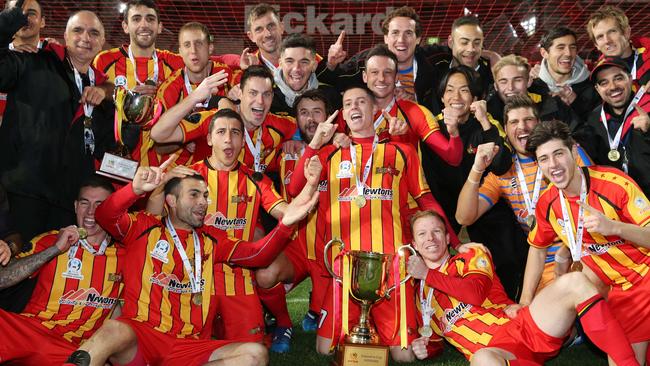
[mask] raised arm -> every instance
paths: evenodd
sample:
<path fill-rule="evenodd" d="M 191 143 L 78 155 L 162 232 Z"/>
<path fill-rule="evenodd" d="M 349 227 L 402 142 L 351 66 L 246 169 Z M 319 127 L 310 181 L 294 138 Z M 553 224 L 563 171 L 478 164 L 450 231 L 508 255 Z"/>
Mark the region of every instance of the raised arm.
<path fill-rule="evenodd" d="M 43 251 L 20 258 L 15 258 L 11 260 L 7 266 L 0 267 L 0 289 L 4 289 L 12 286 L 27 278 L 40 269 L 43 265 L 59 255 L 67 251 L 71 245 L 79 240 L 79 235 L 76 226 L 68 226 L 60 231 L 54 244 Z"/>
<path fill-rule="evenodd" d="M 198 103 L 202 103 L 214 94 L 218 93 L 219 87 L 228 81 L 228 74 L 222 70 L 217 73 L 211 75 L 203 80 L 198 87 L 179 103 L 174 106 L 163 113 L 159 120 L 151 130 L 151 136 L 157 143 L 177 143 L 183 141 L 183 133 L 179 124 L 183 118 L 189 114 Z"/>

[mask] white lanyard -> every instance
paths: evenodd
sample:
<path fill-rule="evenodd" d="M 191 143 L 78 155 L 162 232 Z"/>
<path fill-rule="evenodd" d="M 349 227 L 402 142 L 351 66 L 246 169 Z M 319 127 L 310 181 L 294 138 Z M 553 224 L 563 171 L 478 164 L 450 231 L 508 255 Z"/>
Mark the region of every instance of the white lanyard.
<path fill-rule="evenodd" d="M 372 146 L 372 150 L 370 155 L 364 167 L 362 180 L 359 179 L 359 174 L 357 173 L 356 158 L 356 147 L 351 143 L 349 147 L 350 151 L 350 156 L 355 176 L 356 181 L 356 185 L 358 196 L 364 196 L 364 189 L 363 185 L 366 182 L 370 172 L 374 153 L 376 149 L 378 142 L 378 135 L 375 134 Z M 362 148 L 360 144 L 361 150 L 363 153 L 363 148 Z"/>
<path fill-rule="evenodd" d="M 43 45 L 43 41 L 41 40 L 40 39 L 37 45 L 37 49 L 39 50 L 42 49 Z M 15 50 L 15 46 L 13 42 L 11 42 L 8 47 L 9 50 Z"/>
<path fill-rule="evenodd" d="M 558 189 L 564 224 L 564 228 L 569 244 L 569 248 L 574 262 L 580 261 L 582 256 L 582 250 L 584 222 L 584 208 L 580 204 L 578 211 L 578 216 L 576 224 L 576 232 L 574 233 L 571 223 L 571 217 L 561 189 Z M 587 203 L 586 202 L 587 192 L 586 181 L 584 175 L 580 169 L 581 179 L 580 201 Z"/>
<path fill-rule="evenodd" d="M 601 107 L 601 120 L 607 133 L 608 143 L 609 141 L 610 150 L 617 150 L 622 136 L 622 132 L 627 118 L 634 109 L 634 108 L 645 93 L 645 90 L 643 86 L 641 86 L 628 106 L 623 117 L 621 124 L 618 129 L 613 139 L 611 138 L 609 133 L 607 119 L 604 110 L 604 106 Z"/>
<path fill-rule="evenodd" d="M 83 93 L 83 84 L 80 72 L 76 68 L 72 62 L 70 62 L 74 72 L 75 82 L 81 96 Z M 87 117 L 91 117 L 93 112 L 94 106 L 87 104 L 89 103 L 84 103 L 83 107 L 84 109 L 84 115 Z M 94 71 L 91 66 L 88 69 L 88 75 L 90 83 L 90 86 L 95 86 L 95 76 Z"/>
<path fill-rule="evenodd" d="M 637 63 L 639 54 L 637 49 L 635 49 L 634 52 L 635 53 L 633 62 L 633 66 L 631 72 L 631 76 L 633 80 L 636 80 L 637 78 Z"/>
<path fill-rule="evenodd" d="M 530 216 L 534 215 L 540 192 L 541 187 L 542 175 L 542 171 L 538 166 L 537 168 L 533 191 L 532 198 L 530 195 L 528 189 L 527 184 L 520 161 L 516 153 L 514 157 L 515 166 L 518 180 L 518 184 L 522 193 L 528 214 Z"/>
<path fill-rule="evenodd" d="M 275 73 L 278 68 L 271 62 L 264 57 L 261 51 L 259 51 L 259 56 L 264 63 L 270 70 L 274 75 Z"/>
<path fill-rule="evenodd" d="M 396 103 L 396 99 L 394 96 L 391 101 L 386 107 L 383 111 L 389 114 L 395 104 Z M 374 129 L 377 130 L 384 118 L 383 113 L 380 113 L 380 114 L 374 122 Z"/>
<path fill-rule="evenodd" d="M 86 153 L 90 155 L 94 154 L 95 146 L 95 137 L 92 128 L 92 113 L 95 107 L 85 102 L 83 105 L 85 119 L 84 122 L 84 131 L 83 136 Z M 73 68 L 76 85 L 81 95 L 83 95 L 83 83 L 80 72 L 76 68 L 70 60 L 70 64 Z M 88 75 L 90 83 L 90 86 L 95 86 L 95 76 L 93 68 L 89 66 L 88 71 Z"/>
<path fill-rule="evenodd" d="M 137 73 L 137 65 L 135 60 L 131 49 L 131 45 L 129 45 L 128 50 L 128 56 L 133 68 L 134 79 L 139 86 L 145 84 L 139 80 Z M 153 70 L 153 76 L 152 80 L 157 83 L 159 74 L 159 66 L 158 62 L 157 53 L 155 48 L 151 57 L 154 63 Z"/>
<path fill-rule="evenodd" d="M 254 158 L 254 172 L 261 172 L 261 159 L 262 137 L 262 126 L 257 128 L 259 129 L 255 144 L 254 146 L 247 130 L 244 131 L 245 139 L 247 146 L 252 154 Z"/>
<path fill-rule="evenodd" d="M 185 67 L 184 72 L 184 80 L 186 92 L 186 93 L 188 97 L 193 90 L 194 90 L 190 82 L 187 67 Z M 197 102 L 196 107 L 202 107 L 207 109 L 211 97 L 209 97 L 202 103 L 198 103 Z"/>
<path fill-rule="evenodd" d="M 90 245 L 86 239 L 81 239 L 79 240 L 79 244 L 84 247 L 85 250 L 89 252 L 93 255 L 95 256 L 104 254 L 109 244 L 108 236 L 106 236 L 100 245 L 99 249 L 97 250 L 96 250 Z"/>
<path fill-rule="evenodd" d="M 429 289 L 426 299 L 424 297 L 424 293 L 425 281 L 421 279 L 420 284 L 420 302 L 421 308 L 422 322 L 424 327 L 429 326 L 433 312 L 431 306 L 434 291 L 433 287 Z"/>
<path fill-rule="evenodd" d="M 171 222 L 171 219 L 167 215 L 166 225 L 172 237 L 175 246 L 183 262 L 183 265 L 190 279 L 190 282 L 192 293 L 196 293 L 203 292 L 200 285 L 201 281 L 201 251 L 199 238 L 195 230 L 192 230 L 194 249 L 194 257 L 195 271 L 193 270 L 183 246 Z"/>

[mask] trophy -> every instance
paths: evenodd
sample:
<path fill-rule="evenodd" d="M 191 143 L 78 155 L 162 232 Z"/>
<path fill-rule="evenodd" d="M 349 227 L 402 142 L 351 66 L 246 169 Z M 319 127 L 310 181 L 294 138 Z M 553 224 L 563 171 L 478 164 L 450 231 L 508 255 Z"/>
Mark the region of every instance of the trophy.
<path fill-rule="evenodd" d="M 114 152 L 105 152 L 100 168 L 96 173 L 125 182 L 131 181 L 135 175 L 138 166 L 137 162 L 130 159 L 130 149 L 125 144 L 122 128 L 125 121 L 128 124 L 124 128 L 137 127 L 138 131 L 146 124 L 153 120 L 154 112 L 156 104 L 153 97 L 149 95 L 144 95 L 122 88 L 116 88 L 114 97 L 116 109 L 115 116 L 115 136 L 118 147 Z"/>
<path fill-rule="evenodd" d="M 341 366 L 354 365 L 376 365 L 380 364 L 387 365 L 388 361 L 388 347 L 379 345 L 379 338 L 374 328 L 369 321 L 369 312 L 372 305 L 376 302 L 388 297 L 398 284 L 388 287 L 388 282 L 392 275 L 392 265 L 395 254 L 387 254 L 375 252 L 359 251 L 344 252 L 349 259 L 349 293 L 360 305 L 361 309 L 359 323 L 353 327 L 344 344 L 340 345 L 336 357 L 335 365 Z M 328 254 L 332 245 L 337 245 L 342 252 L 344 248 L 344 244 L 340 239 L 334 238 L 325 245 L 324 252 L 325 266 L 332 277 L 338 282 L 343 284 L 345 276 L 338 275 L 332 270 Z M 407 244 L 397 249 L 397 255 L 404 250 L 410 251 L 412 255 L 416 255 L 415 250 Z M 408 275 L 398 283 L 402 285 L 412 277 Z M 344 283 L 344 291 L 346 287 Z"/>

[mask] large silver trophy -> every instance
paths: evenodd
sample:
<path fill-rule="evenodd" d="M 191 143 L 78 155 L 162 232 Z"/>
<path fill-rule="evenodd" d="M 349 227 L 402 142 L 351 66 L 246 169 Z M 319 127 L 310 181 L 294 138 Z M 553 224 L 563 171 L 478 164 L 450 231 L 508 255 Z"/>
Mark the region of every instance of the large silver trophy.
<path fill-rule="evenodd" d="M 372 305 L 385 298 L 389 298 L 391 293 L 398 284 L 388 287 L 389 279 L 393 277 L 392 270 L 393 256 L 407 250 L 413 255 L 417 254 L 411 246 L 405 245 L 399 248 L 395 254 L 361 251 L 351 251 L 345 254 L 349 258 L 350 264 L 349 283 L 349 291 L 352 298 L 359 302 L 361 309 L 359 323 L 354 326 L 346 338 L 346 344 L 339 345 L 339 350 L 337 354 L 335 364 L 342 365 L 363 365 L 364 356 L 369 359 L 369 364 L 388 364 L 388 347 L 379 346 L 379 338 L 369 319 L 369 312 Z M 324 259 L 327 270 L 337 282 L 342 283 L 344 277 L 335 273 L 332 269 L 329 254 L 332 246 L 337 245 L 340 251 L 344 250 L 345 245 L 340 239 L 334 238 L 325 245 L 324 252 Z M 412 277 L 408 275 L 401 280 L 399 285 L 404 284 Z M 384 361 L 377 362 L 381 354 Z M 368 345 L 363 347 L 358 345 Z"/>
<path fill-rule="evenodd" d="M 124 143 L 122 136 L 122 127 L 123 123 L 142 126 L 151 121 L 154 114 L 155 101 L 153 96 L 140 94 L 126 89 L 118 87 L 116 88 L 114 97 L 116 109 L 115 114 L 115 134 L 118 147 L 115 151 L 105 153 L 98 173 L 125 182 L 131 181 L 135 175 L 138 166 L 137 162 L 130 159 L 130 151 Z"/>

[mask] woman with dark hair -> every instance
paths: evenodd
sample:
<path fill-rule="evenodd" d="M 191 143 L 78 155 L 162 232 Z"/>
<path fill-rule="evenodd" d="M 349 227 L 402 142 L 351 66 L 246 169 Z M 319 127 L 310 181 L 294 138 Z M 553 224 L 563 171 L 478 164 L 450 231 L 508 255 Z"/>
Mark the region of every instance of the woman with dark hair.
<path fill-rule="evenodd" d="M 450 69 L 441 81 L 438 91 L 444 106 L 442 113 L 437 117 L 441 131 L 446 135 L 458 133 L 463 143 L 463 156 L 460 166 L 452 167 L 445 163 L 432 153 L 425 152 L 426 147 L 421 143 L 424 172 L 432 192 L 438 199 L 449 218 L 454 218 L 459 194 L 472 168 L 477 148 L 481 144 L 494 142 L 494 160 L 485 173 L 491 171 L 498 175 L 505 173 L 512 164 L 511 151 L 505 140 L 505 133 L 499 123 L 487 112 L 483 89 L 479 74 L 467 66 L 461 65 Z M 515 297 L 520 284 L 523 265 L 516 259 L 514 248 L 526 242 L 524 234 L 515 224 L 516 220 L 511 211 L 505 205 L 497 203 L 494 207 L 467 229 L 471 240 L 483 243 L 492 251 L 499 275 L 509 296 Z M 459 230 L 461 226 L 452 219 L 455 230 Z M 448 131 L 448 126 L 454 126 L 459 131 Z M 510 276 L 504 270 L 512 272 Z"/>

